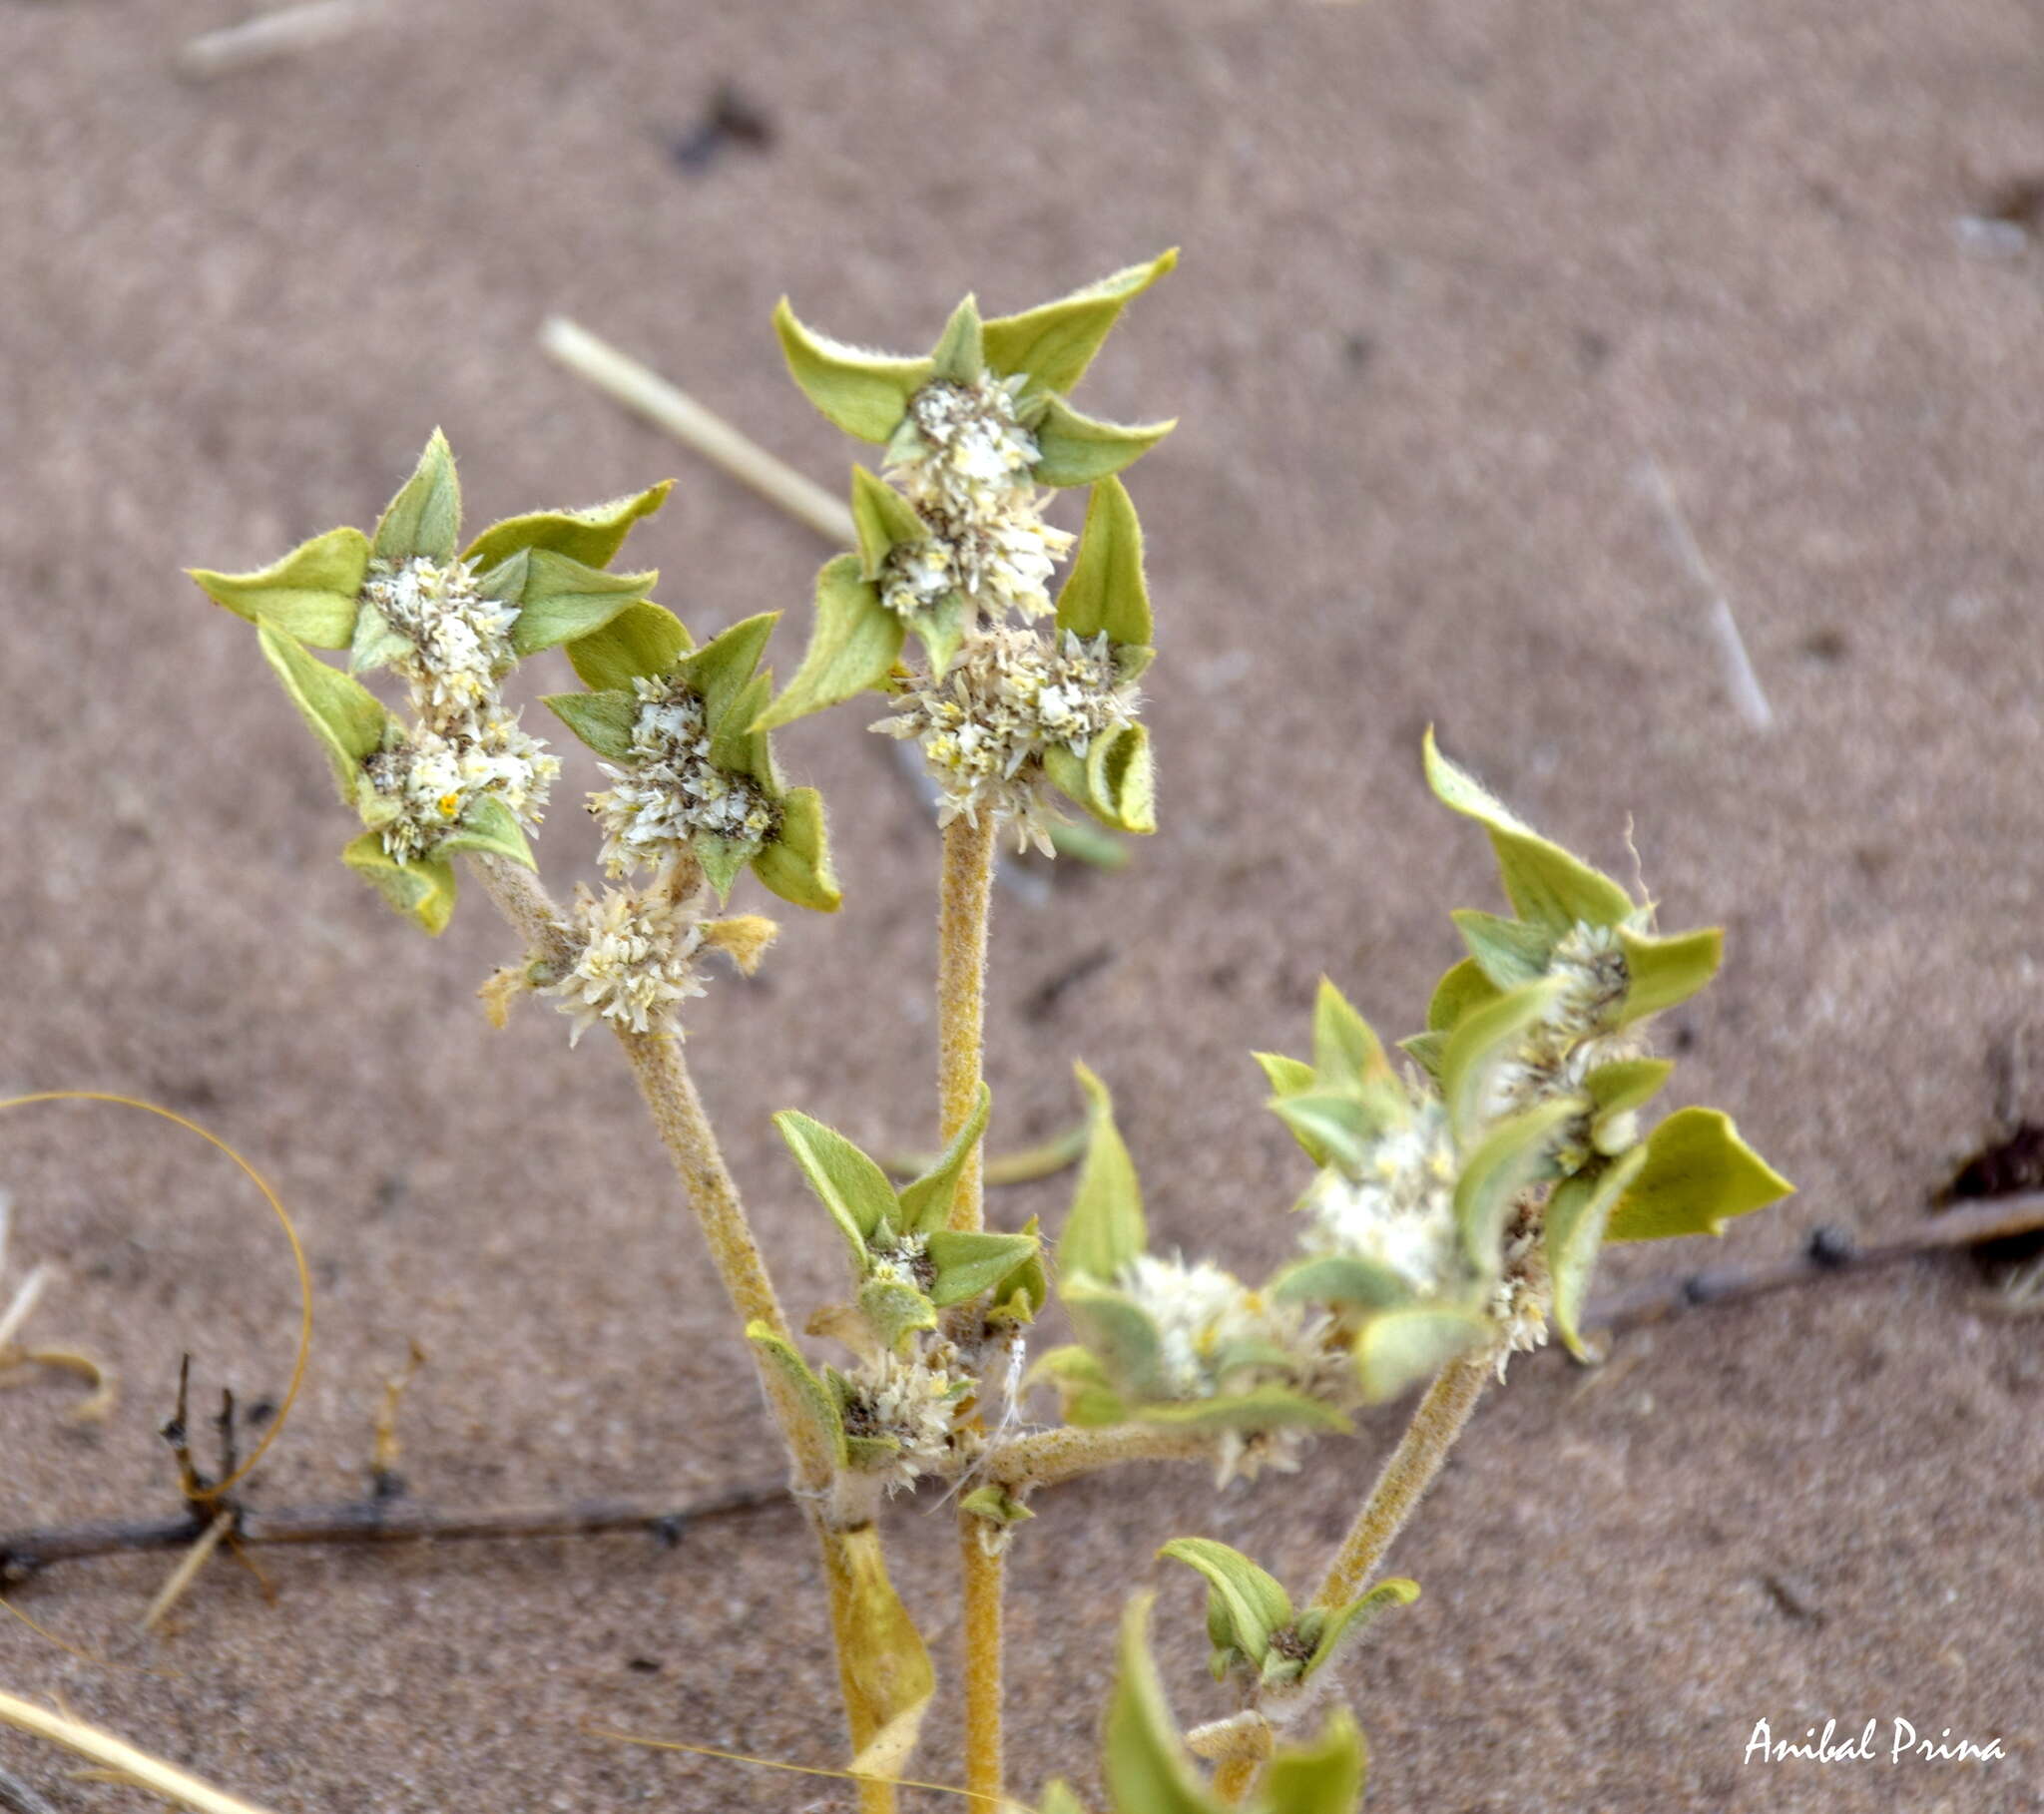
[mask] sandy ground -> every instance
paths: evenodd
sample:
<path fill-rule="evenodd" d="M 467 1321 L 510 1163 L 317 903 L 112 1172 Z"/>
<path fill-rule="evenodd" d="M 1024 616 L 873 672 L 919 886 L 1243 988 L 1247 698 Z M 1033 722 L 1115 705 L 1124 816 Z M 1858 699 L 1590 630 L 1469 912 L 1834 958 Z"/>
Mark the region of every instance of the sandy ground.
<path fill-rule="evenodd" d="M 751 1481 L 774 1472 L 748 1366 L 613 1051 L 538 1011 L 491 1035 L 470 992 L 513 947 L 474 893 L 437 945 L 391 917 L 333 861 L 349 828 L 247 633 L 180 579 L 182 565 L 254 566 L 309 532 L 371 517 L 436 421 L 450 432 L 478 518 L 682 478 L 636 546 L 698 631 L 780 606 L 785 669 L 823 548 L 542 361 L 535 328 L 560 309 L 656 362 L 827 484 L 852 453 L 786 383 L 766 320 L 777 293 L 845 336 L 920 346 L 964 288 L 1012 309 L 1177 241 L 1184 267 L 1134 311 L 1081 400 L 1185 425 L 1131 480 L 1149 529 L 1163 656 L 1151 678 L 1166 827 L 1127 874 L 1000 902 L 990 1065 L 1007 1145 L 1060 1126 L 1080 1054 L 1115 1084 L 1161 1237 L 1261 1267 L 1281 1254 L 1300 1163 L 1262 1107 L 1248 1047 L 1297 1048 L 1321 969 L 1397 1030 L 1454 951 L 1445 906 L 1492 903 L 1482 842 L 1427 801 L 1415 760 L 1424 721 L 1540 823 L 1624 872 L 1626 819 L 1671 922 L 1728 926 L 1727 977 L 1682 1027 L 1685 1090 L 1731 1108 L 1802 1194 L 1729 1237 L 1719 1257 L 1788 1252 L 1819 1222 L 1893 1236 L 2007 1106 L 2042 1118 L 2038 1022 L 2037 440 L 2044 250 L 1958 228 L 2044 166 L 2044 38 L 2020 0 L 1511 6 L 1496 0 L 697 8 L 635 0 L 435 0 L 321 55 L 196 86 L 173 73 L 180 40 L 240 16 L 232 0 L 0 0 L 0 546 L 7 564 L 0 905 L 12 955 L 0 1084 L 132 1090 L 204 1119 L 267 1169 L 296 1211 L 319 1285 L 311 1379 L 260 1486 L 267 1504 L 355 1492 L 377 1389 L 414 1337 L 431 1355 L 404 1416 L 412 1488 L 447 1504 Z M 1396 1559 L 1427 1594 L 1372 1650 L 1355 1684 L 1386 1814 L 1995 1814 L 2044 1807 L 2044 1363 L 2037 1323 L 1995 1315 L 1970 1267 L 1935 1265 L 1698 1316 L 1627 1343 L 1601 1382 L 1548 1355 L 1514 1369 Z M 162 1560 L 84 1564 L 34 1584 L 22 1607 L 116 1669 L 0 1628 L 0 1684 L 54 1695 L 279 1811 L 840 1807 L 829 1785 L 618 1747 L 588 1721 L 828 1763 L 837 1721 L 799 1526 L 769 1511 L 661 1550 L 637 1539 L 272 1560 L 275 1600 L 217 1566 L 165 1643 L 126 1640 Z M 68 1269 L 39 1326 L 116 1357 L 129 1390 L 96 1441 L 64 1427 L 65 1388 L 0 1397 L 0 1524 L 156 1509 L 169 1487 L 154 1429 L 183 1349 L 207 1389 L 274 1397 L 287 1370 L 293 1297 L 278 1238 L 225 1162 L 143 1118 L 83 1109 L 10 1116 L 0 1135 L 20 1257 Z M 690 1044 L 790 1301 L 832 1289 L 838 1252 L 766 1123 L 793 1103 L 872 1142 L 928 1139 L 934 842 L 855 708 L 785 738 L 790 765 L 828 787 L 848 901 L 837 921 L 793 923 L 762 982 L 716 986 Z M 1215 1497 L 1190 1469 L 1063 1492 L 1018 1548 L 1013 1711 L 1018 1790 L 1091 1765 L 1122 1591 L 1154 1578 L 1182 1713 L 1208 1715 L 1194 1584 L 1148 1561 L 1172 1534 L 1218 1535 L 1307 1578 L 1397 1427 L 1386 1415 L 1295 1479 Z M 1899 1718 L 2004 1746 L 1998 1764 L 1744 1764 L 1751 1731 Z M 1707 609 L 1646 476 L 1658 461 L 1736 615 L 1777 722 L 1759 734 L 1733 708 Z M 946 1523 L 902 1509 L 899 1571 L 952 1679 Z M 772 127 L 689 169 L 674 156 L 729 81 Z M 122 1802 L 9 1738 L 0 1753 L 71 1809 Z M 564 810 L 543 853 L 557 884 L 589 866 L 588 832 Z M 922 1765 L 957 1769 L 948 1705 Z M 1054 1185 L 1004 1198 L 1002 1215 L 1060 1208 Z M 1045 1006 L 1043 986 L 1097 952 L 1093 974 Z M 1628 1253 L 1614 1280 L 1688 1261 Z"/>

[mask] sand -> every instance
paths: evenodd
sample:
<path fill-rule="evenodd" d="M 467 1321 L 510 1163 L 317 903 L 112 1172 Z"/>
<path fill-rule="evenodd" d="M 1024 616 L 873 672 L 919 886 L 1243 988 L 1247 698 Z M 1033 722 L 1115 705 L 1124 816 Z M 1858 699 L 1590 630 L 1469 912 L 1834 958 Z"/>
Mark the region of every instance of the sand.
<path fill-rule="evenodd" d="M 1096 413 L 1184 422 L 1129 479 L 1147 525 L 1162 654 L 1149 681 L 1165 826 L 1126 873 L 999 900 L 989 1062 L 1004 1145 L 1062 1126 L 1081 1055 L 1114 1085 L 1161 1240 L 1261 1268 L 1283 1253 L 1302 1163 L 1265 1110 L 1248 1048 L 1298 1049 L 1321 971 L 1400 1032 L 1455 949 L 1446 907 L 1495 904 L 1481 839 L 1428 801 L 1416 763 L 1424 723 L 1540 824 L 1623 874 L 1631 837 L 1669 923 L 1727 926 L 1726 977 L 1680 1024 L 1685 1097 L 1724 1105 L 1801 1190 L 1709 1257 L 1788 1253 L 1820 1223 L 1891 1238 L 2006 1112 L 2044 1118 L 2038 1019 L 2037 406 L 2044 249 L 1961 224 L 2044 167 L 2035 17 L 2014 2 L 1518 7 L 1481 0 L 729 8 L 440 0 L 323 50 L 201 85 L 175 73 L 180 42 L 241 15 L 227 0 L 0 0 L 0 419 L 6 430 L 1 908 L 13 955 L 0 1084 L 132 1091 L 204 1120 L 274 1178 L 312 1255 L 319 1328 L 306 1392 L 258 1487 L 267 1505 L 357 1492 L 379 1389 L 415 1338 L 430 1356 L 404 1407 L 405 1476 L 442 1504 L 662 1489 L 683 1497 L 776 1473 L 749 1365 L 613 1049 L 532 1008 L 493 1035 L 471 992 L 515 947 L 473 889 L 437 944 L 392 917 L 333 860 L 350 828 L 243 625 L 205 603 L 179 569 L 252 566 L 331 523 L 370 519 L 436 421 L 452 436 L 476 520 L 681 479 L 633 547 L 697 631 L 784 608 L 775 661 L 796 659 L 819 543 L 545 362 L 533 336 L 559 310 L 655 363 L 829 486 L 855 453 L 787 384 L 766 321 L 777 294 L 845 337 L 918 347 L 965 288 L 1008 310 L 1178 242 L 1183 268 L 1133 310 L 1080 397 Z M 1384 1814 L 1996 1814 L 2042 1806 L 2044 1352 L 1959 1261 L 1703 1313 L 1624 1343 L 1602 1377 L 1548 1354 L 1514 1366 L 1394 1560 L 1427 1592 L 1375 1641 L 1353 1679 Z M 162 1558 L 67 1566 L 23 1590 L 22 1608 L 116 1669 L 0 1629 L 0 1684 L 51 1695 L 277 1811 L 839 1808 L 830 1785 L 620 1747 L 591 1722 L 819 1763 L 839 1756 L 811 1556 L 795 1519 L 767 1511 L 661 1548 L 640 1538 L 265 1559 L 275 1597 L 218 1564 L 155 1645 L 127 1639 Z M 288 1372 L 293 1293 L 278 1235 L 225 1161 L 152 1120 L 98 1109 L 17 1113 L 0 1130 L 18 1256 L 66 1268 L 37 1325 L 116 1359 L 127 1392 L 97 1439 L 65 1428 L 66 1387 L 0 1395 L 0 1525 L 167 1508 L 172 1477 L 153 1432 L 186 1349 L 205 1392 L 275 1398 Z M 803 1311 L 838 1286 L 839 1250 L 766 1119 L 794 1104 L 871 1143 L 929 1140 L 935 839 L 855 706 L 785 737 L 789 767 L 827 786 L 847 903 L 835 921 L 793 921 L 760 982 L 721 981 L 690 1017 L 690 1048 L 788 1300 Z M 1187 1467 L 1060 1492 L 1017 1547 L 1012 1715 L 1018 1791 L 1064 1771 L 1087 1785 L 1123 1592 L 1159 1582 L 1158 1629 L 1182 1715 L 1215 1715 L 1192 1579 L 1149 1560 L 1171 1535 L 1215 1535 L 1308 1579 L 1398 1426 L 1386 1411 L 1295 1478 L 1216 1495 Z M 954 1682 L 947 1520 L 900 1507 L 897 1571 Z M 1781 1736 L 1881 1721 L 1880 1763 L 1744 1762 L 1757 1720 Z M 1992 1765 L 1884 1761 L 1893 1719 L 2003 1745 Z M 1726 683 L 1712 593 L 1728 601 L 1774 719 L 1757 730 Z M 10 1737 L 0 1752 L 67 1809 L 124 1802 Z M 771 127 L 705 152 L 699 127 L 726 82 Z M 589 830 L 565 803 L 542 850 L 557 887 L 590 868 Z M 1652 476 L 1659 468 L 1716 583 L 1686 564 Z M 944 1701 L 921 1767 L 956 1774 L 955 1710 Z M 1060 1182 L 1003 1195 L 1002 1218 L 1062 1210 Z M 1630 1251 L 1606 1277 L 1650 1277 L 1698 1254 Z"/>

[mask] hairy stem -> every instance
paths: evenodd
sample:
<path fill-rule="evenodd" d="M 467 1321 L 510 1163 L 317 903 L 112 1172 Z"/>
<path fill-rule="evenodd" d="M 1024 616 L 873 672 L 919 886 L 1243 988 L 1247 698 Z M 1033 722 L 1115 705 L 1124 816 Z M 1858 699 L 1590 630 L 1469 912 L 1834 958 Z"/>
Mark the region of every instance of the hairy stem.
<path fill-rule="evenodd" d="M 984 811 L 977 826 L 960 817 L 944 828 L 938 938 L 938 983 L 940 1142 L 948 1142 L 972 1117 L 981 1085 L 985 986 L 992 877 L 995 863 L 996 828 L 993 812 Z M 961 1171 L 949 1222 L 954 1229 L 977 1230 L 983 1223 L 982 1154 L 975 1148 Z"/>
<path fill-rule="evenodd" d="M 1451 1361 L 1429 1386 L 1402 1438 L 1385 1464 L 1311 1602 L 1316 1607 L 1335 1607 L 1351 1601 L 1362 1592 L 1438 1473 L 1493 1375 L 1494 1357 L 1489 1351 Z"/>
<path fill-rule="evenodd" d="M 947 1142 L 971 1120 L 981 1089 L 987 948 L 996 838 L 996 814 L 984 810 L 977 824 L 959 817 L 944 828 L 938 935 L 939 1106 L 941 1142 Z M 1002 1611 L 1005 1556 L 984 1550 L 979 1519 L 961 1513 L 959 1527 L 964 1608 L 965 1765 L 967 1790 L 991 1801 L 1001 1798 L 1004 1783 Z M 974 1147 L 961 1170 L 949 1217 L 952 1229 L 977 1230 L 983 1226 L 984 1185 L 981 1149 Z M 976 1320 L 979 1307 L 968 1304 L 962 1312 Z"/>
<path fill-rule="evenodd" d="M 1097 1428 L 1061 1427 L 1038 1432 L 1004 1443 L 987 1463 L 987 1475 L 1015 1493 L 1057 1484 L 1106 1468 L 1133 1462 L 1211 1459 L 1216 1442 L 1212 1434 L 1168 1425 L 1128 1424 Z"/>
<path fill-rule="evenodd" d="M 263 1814 L 259 1808 L 224 1793 L 193 1776 L 87 1724 L 0 1691 L 0 1724 L 11 1725 L 64 1747 L 99 1766 L 133 1780 L 174 1805 L 202 1814 Z"/>
<path fill-rule="evenodd" d="M 967 1789 L 980 1797 L 999 1798 L 1003 1792 L 1004 1769 L 1003 1688 L 1002 1684 L 1005 1554 L 989 1554 L 981 1538 L 988 1527 L 972 1513 L 960 1513 L 959 1526 L 966 1677 L 964 1683 L 967 1720 Z"/>
<path fill-rule="evenodd" d="M 729 1300 L 747 1325 L 757 1322 L 792 1346 L 794 1334 L 783 1313 L 676 1035 L 634 1033 L 613 1023 L 618 1038 L 704 1234 Z M 853 1659 L 861 1650 L 860 1609 L 844 1533 L 833 1527 L 823 1505 L 836 1465 L 825 1438 L 779 1370 L 762 1362 L 758 1370 L 792 1460 L 802 1503 L 818 1542 L 824 1567 L 840 1675 L 855 1750 L 867 1740 L 852 1679 Z M 493 901 L 538 956 L 556 964 L 572 961 L 575 948 L 556 908 L 535 875 L 500 859 L 482 858 L 474 863 Z M 862 1814 L 891 1814 L 896 1804 L 891 1784 L 860 1783 Z M 692 880 L 677 873 L 667 884 L 679 893 Z"/>

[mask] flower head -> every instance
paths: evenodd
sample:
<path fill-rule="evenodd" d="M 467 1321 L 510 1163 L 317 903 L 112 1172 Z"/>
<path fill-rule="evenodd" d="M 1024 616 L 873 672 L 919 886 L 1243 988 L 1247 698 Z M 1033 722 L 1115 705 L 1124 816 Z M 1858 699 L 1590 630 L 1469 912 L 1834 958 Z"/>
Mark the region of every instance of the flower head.
<path fill-rule="evenodd" d="M 546 990 L 561 997 L 560 1010 L 575 1017 L 571 1046 L 601 1017 L 639 1035 L 664 1030 L 678 1002 L 705 993 L 693 963 L 704 933 L 692 912 L 660 890 L 606 889 L 600 900 L 580 884 L 567 930 L 577 942 L 578 954 L 573 967 Z"/>

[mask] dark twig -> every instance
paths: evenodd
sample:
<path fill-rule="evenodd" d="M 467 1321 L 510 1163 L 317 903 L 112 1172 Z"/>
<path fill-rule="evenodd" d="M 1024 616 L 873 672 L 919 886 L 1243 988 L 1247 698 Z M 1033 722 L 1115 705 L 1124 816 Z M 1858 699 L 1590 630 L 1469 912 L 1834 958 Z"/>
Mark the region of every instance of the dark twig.
<path fill-rule="evenodd" d="M 446 1511 L 416 1501 L 371 1499 L 325 1506 L 241 1511 L 235 1537 L 244 1547 L 582 1537 L 645 1531 L 672 1548 L 694 1524 L 785 1503 L 790 1497 L 783 1485 L 738 1489 L 700 1500 L 678 1503 L 672 1499 L 624 1498 L 539 1507 L 490 1507 Z M 190 1514 L 153 1520 L 109 1521 L 0 1533 L 0 1581 L 21 1579 L 53 1564 L 114 1554 L 183 1549 L 204 1535 L 209 1520 Z"/>
<path fill-rule="evenodd" d="M 693 1502 L 627 1497 L 554 1506 L 445 1510 L 401 1498 L 269 1510 L 238 1507 L 237 1546 L 298 1546 L 580 1537 L 645 1532 L 673 1547 L 694 1524 L 790 1503 L 788 1489 L 779 1485 L 742 1488 Z M 1689 1309 L 1736 1302 L 1845 1274 L 1861 1274 L 1925 1255 L 1970 1248 L 2044 1229 L 2044 1192 L 2007 1197 L 1943 1213 L 1909 1238 L 1861 1248 L 1834 1227 L 1820 1227 L 1791 1259 L 1706 1269 L 1606 1295 L 1592 1303 L 1586 1327 L 1621 1332 L 1661 1322 Z M 205 1503 L 202 1481 L 199 1502 L 186 1514 L 154 1520 L 108 1521 L 0 1533 L 0 1584 L 25 1578 L 52 1564 L 114 1554 L 182 1549 L 201 1539 L 218 1510 Z"/>
<path fill-rule="evenodd" d="M 2025 1193 L 1944 1212 L 1904 1239 L 1860 1248 L 1835 1227 L 1819 1227 L 1799 1252 L 1786 1259 L 1703 1269 L 1610 1293 L 1592 1301 L 1585 1326 L 1619 1333 L 1657 1323 L 1689 1309 L 1753 1298 L 1846 1273 L 1863 1273 L 1937 1252 L 1972 1248 L 2044 1228 L 2044 1193 Z"/>

